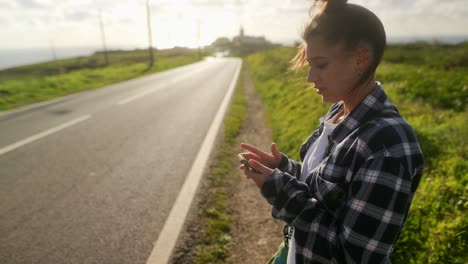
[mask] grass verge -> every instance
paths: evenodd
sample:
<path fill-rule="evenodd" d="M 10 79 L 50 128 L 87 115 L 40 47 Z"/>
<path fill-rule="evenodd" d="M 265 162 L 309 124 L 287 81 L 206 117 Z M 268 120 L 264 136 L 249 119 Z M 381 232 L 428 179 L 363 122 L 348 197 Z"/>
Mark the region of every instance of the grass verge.
<path fill-rule="evenodd" d="M 232 197 L 233 190 L 232 185 L 234 178 L 232 169 L 233 163 L 233 154 L 237 149 L 236 140 L 247 113 L 247 101 L 243 91 L 243 71 L 241 70 L 229 112 L 224 121 L 224 140 L 221 144 L 219 151 L 214 161 L 214 165 L 209 173 L 207 193 L 202 202 L 203 205 L 199 212 L 199 216 L 202 224 L 202 231 L 200 237 L 200 244 L 196 247 L 196 251 L 193 263 L 197 264 L 212 263 L 223 263 L 228 256 L 228 248 L 232 241 L 232 238 L 229 233 L 231 229 L 232 222 L 228 207 L 229 197 Z"/>
<path fill-rule="evenodd" d="M 68 59 L 13 68 L 0 71 L 0 111 L 12 109 L 32 103 L 51 99 L 80 91 L 98 88 L 110 84 L 154 73 L 192 63 L 201 60 L 196 51 L 184 50 L 185 51 L 167 52 L 158 54 L 154 66 L 150 69 L 145 61 L 146 54 L 140 51 L 128 52 L 112 52 L 109 56 L 109 65 L 102 65 L 102 54 L 98 53 L 91 56 Z"/>

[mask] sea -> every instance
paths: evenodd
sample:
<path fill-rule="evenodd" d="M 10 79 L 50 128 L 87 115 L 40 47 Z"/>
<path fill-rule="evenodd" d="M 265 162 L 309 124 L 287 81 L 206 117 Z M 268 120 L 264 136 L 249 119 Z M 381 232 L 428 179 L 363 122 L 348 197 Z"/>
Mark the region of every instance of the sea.
<path fill-rule="evenodd" d="M 0 49 L 0 69 L 4 69 L 13 67 L 32 64 L 50 61 L 56 59 L 62 59 L 83 56 L 87 56 L 92 54 L 96 51 L 101 49 L 98 47 L 67 47 L 63 48 L 55 48 L 54 50 L 50 48 L 38 48 L 10 49 Z"/>
<path fill-rule="evenodd" d="M 49 61 L 56 59 L 60 59 L 83 56 L 87 56 L 93 54 L 95 51 L 102 50 L 102 47 L 92 46 L 86 47 L 74 47 L 54 48 L 56 49 L 48 48 L 13 49 L 0 49 L 0 70 L 13 67 L 32 64 Z M 462 35 L 458 36 L 449 36 L 403 37 L 388 37 L 388 43 L 406 43 L 416 41 L 420 41 L 437 42 L 453 44 L 465 41 L 468 41 L 468 35 Z M 283 44 L 290 45 L 298 40 L 285 40 Z M 121 49 L 124 47 L 115 47 Z"/>

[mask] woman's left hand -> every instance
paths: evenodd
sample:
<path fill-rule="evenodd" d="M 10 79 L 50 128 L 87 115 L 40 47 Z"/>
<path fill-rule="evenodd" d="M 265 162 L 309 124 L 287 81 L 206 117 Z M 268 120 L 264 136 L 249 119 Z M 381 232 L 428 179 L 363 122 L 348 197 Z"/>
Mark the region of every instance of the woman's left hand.
<path fill-rule="evenodd" d="M 245 169 L 244 165 L 240 165 L 240 169 L 244 171 L 244 174 L 248 177 L 246 178 L 251 178 L 260 189 L 261 189 L 263 185 L 266 181 L 271 175 L 273 171 L 273 170 L 257 161 L 251 158 L 248 162 L 250 167 L 255 170 L 257 171 L 255 172 Z"/>

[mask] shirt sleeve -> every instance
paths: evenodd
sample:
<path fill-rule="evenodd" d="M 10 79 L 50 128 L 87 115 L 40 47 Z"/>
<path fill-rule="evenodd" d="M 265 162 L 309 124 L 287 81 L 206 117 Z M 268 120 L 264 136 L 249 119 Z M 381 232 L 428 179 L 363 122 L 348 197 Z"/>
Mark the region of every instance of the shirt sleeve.
<path fill-rule="evenodd" d="M 274 218 L 282 220 L 290 224 L 299 214 L 305 210 L 313 210 L 318 207 L 318 201 L 314 198 L 312 196 L 306 183 L 300 181 L 295 177 L 286 172 L 282 171 L 276 168 L 261 188 L 261 193 L 266 200 L 273 206 L 272 215 Z"/>
<path fill-rule="evenodd" d="M 288 158 L 289 157 L 282 153 L 282 159 L 280 164 L 278 167 L 279 170 L 287 173 L 290 175 L 297 177 L 301 174 L 302 164 L 298 162 Z"/>
<path fill-rule="evenodd" d="M 382 155 L 374 157 L 365 161 L 353 178 L 346 195 L 343 207 L 339 210 L 338 219 L 335 223 L 337 232 L 335 239 L 338 241 L 327 241 L 335 245 L 348 263 L 378 263 L 385 262 L 388 258 L 393 246 L 401 231 L 411 199 L 411 174 L 400 159 Z M 305 183 L 299 181 L 291 175 L 276 169 L 265 183 L 261 190 L 262 194 L 269 203 L 273 205 L 272 216 L 291 224 L 294 220 L 293 226 L 300 226 L 300 231 L 317 230 L 317 225 L 329 225 L 323 222 L 324 217 L 331 219 L 331 215 L 323 204 L 314 197 Z"/>

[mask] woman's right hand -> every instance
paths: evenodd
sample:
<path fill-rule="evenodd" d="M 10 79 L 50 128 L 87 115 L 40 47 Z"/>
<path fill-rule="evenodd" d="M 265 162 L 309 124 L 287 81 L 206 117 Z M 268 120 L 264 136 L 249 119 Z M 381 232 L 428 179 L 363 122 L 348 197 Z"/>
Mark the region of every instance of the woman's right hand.
<path fill-rule="evenodd" d="M 271 148 L 271 153 L 267 153 L 256 147 L 245 143 L 241 143 L 240 147 L 250 152 L 244 153 L 242 154 L 248 159 L 252 159 L 257 161 L 269 168 L 273 170 L 277 168 L 280 164 L 283 156 L 282 155 L 277 146 L 276 143 L 272 143 Z"/>

